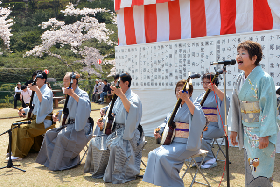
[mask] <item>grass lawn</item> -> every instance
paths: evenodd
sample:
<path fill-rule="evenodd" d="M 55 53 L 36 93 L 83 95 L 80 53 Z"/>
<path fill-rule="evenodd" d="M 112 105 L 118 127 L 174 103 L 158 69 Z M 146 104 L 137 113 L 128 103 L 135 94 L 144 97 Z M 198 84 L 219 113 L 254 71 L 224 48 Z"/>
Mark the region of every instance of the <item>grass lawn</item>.
<path fill-rule="evenodd" d="M 27 157 L 20 161 L 14 162 L 14 164 L 20 164 L 19 168 L 26 170 L 26 173 L 22 172 L 18 170 L 9 168 L 0 170 L 0 186 L 74 186 L 130 186 L 140 186 L 144 187 L 149 186 L 155 186 L 151 184 L 143 182 L 141 178 L 124 184 L 117 185 L 113 185 L 110 183 L 106 183 L 101 179 L 93 179 L 89 173 L 84 174 L 83 169 L 85 160 L 82 161 L 81 165 L 71 169 L 62 171 L 55 171 L 57 172 L 50 171 L 45 167 L 34 162 L 38 153 L 30 153 Z M 229 150 L 231 164 L 230 165 L 230 174 L 231 186 L 238 187 L 244 187 L 245 173 L 243 151 L 231 146 Z M 216 187 L 219 185 L 223 172 L 225 162 L 219 161 L 217 167 L 209 169 L 202 170 L 204 173 L 211 186 Z M 8 142 L 8 134 L 0 136 L 0 168 L 7 165 L 5 158 Z M 152 137 L 146 137 L 147 143 L 143 152 L 142 160 L 147 164 L 147 157 L 149 152 L 159 146 Z M 274 186 L 280 186 L 280 154 L 276 154 L 274 173 Z M 1 133 L 9 129 L 12 122 L 20 118 L 14 118 L 12 119 L 0 119 L 0 133 Z M 0 109 L 0 118 L 12 116 L 12 115 L 16 116 L 17 111 L 13 109 Z M 188 173 L 184 178 L 185 187 L 191 185 L 191 177 Z M 99 117 L 99 110 L 91 111 L 91 115 L 95 122 Z M 92 108 L 97 109 L 103 105 L 92 104 Z M 198 174 L 197 181 L 204 182 L 202 176 Z M 184 165 L 179 175 L 183 175 L 186 168 Z M 224 177 L 221 186 L 226 186 L 226 181 Z M 221 152 L 218 158 L 223 159 Z M 144 174 L 144 170 L 140 170 L 140 174 Z M 81 151 L 81 158 L 85 152 Z M 203 186 L 196 183 L 194 186 Z M 195 169 L 191 169 L 192 172 L 195 172 Z M 140 168 L 145 168 L 142 164 Z"/>

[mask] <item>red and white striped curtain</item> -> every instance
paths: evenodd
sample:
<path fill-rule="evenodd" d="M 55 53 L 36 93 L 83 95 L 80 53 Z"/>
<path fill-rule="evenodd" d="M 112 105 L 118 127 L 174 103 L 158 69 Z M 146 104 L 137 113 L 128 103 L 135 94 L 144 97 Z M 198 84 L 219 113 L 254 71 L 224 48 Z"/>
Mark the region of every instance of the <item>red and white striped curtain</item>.
<path fill-rule="evenodd" d="M 143 43 L 147 43 L 199 37 L 208 36 L 229 34 L 249 32 L 264 30 L 280 29 L 280 0 L 115 0 L 115 5 L 118 15 L 118 28 L 119 46 Z"/>

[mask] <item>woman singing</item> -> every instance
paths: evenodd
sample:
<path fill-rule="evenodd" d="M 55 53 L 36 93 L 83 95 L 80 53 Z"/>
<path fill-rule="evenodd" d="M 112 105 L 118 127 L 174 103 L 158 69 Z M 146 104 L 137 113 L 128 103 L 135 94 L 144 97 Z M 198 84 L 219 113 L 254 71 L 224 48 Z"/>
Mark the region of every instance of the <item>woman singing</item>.
<path fill-rule="evenodd" d="M 238 76 L 233 92 L 232 113 L 232 123 L 230 139 L 233 145 L 239 145 L 240 150 L 244 145 L 245 151 L 245 187 L 266 186 L 272 186 L 272 177 L 274 165 L 275 153 L 275 148 L 277 137 L 278 127 L 276 121 L 276 109 L 277 111 L 276 101 L 275 86 L 273 80 L 268 73 L 264 72 L 259 64 L 262 58 L 262 49 L 260 44 L 250 41 L 244 41 L 238 45 L 236 61 L 238 62 L 238 69 L 245 71 Z M 238 133 L 238 144 L 236 139 Z"/>
<path fill-rule="evenodd" d="M 186 159 L 195 154 L 198 153 L 201 145 L 200 140 L 201 133 L 204 126 L 206 122 L 203 111 L 199 103 L 194 103 L 191 97 L 193 90 L 192 84 L 189 88 L 189 91 L 183 93 L 182 89 L 186 82 L 186 80 L 180 80 L 176 85 L 175 92 L 177 99 L 181 98 L 182 100 L 181 105 L 179 109 L 176 114 L 174 121 L 176 125 L 175 132 L 175 137 L 170 145 L 163 145 L 156 149 L 150 152 L 148 156 L 148 161 L 146 171 L 142 180 L 146 182 L 152 183 L 159 186 L 184 186 L 183 180 L 180 178 L 179 173 L 185 160 Z M 169 113 L 163 124 L 159 126 L 160 130 L 159 133 L 154 133 L 155 138 L 157 139 L 163 131 L 165 126 L 166 126 L 171 113 Z"/>

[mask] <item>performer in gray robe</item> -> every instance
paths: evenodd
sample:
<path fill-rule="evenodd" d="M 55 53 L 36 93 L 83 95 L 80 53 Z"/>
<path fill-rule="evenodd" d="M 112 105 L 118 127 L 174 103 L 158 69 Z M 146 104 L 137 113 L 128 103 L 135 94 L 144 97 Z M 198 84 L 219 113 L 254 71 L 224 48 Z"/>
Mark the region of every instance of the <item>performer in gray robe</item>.
<path fill-rule="evenodd" d="M 115 86 L 111 86 L 112 91 L 118 96 L 112 111 L 114 115 L 114 126 L 111 134 L 107 136 L 102 131 L 98 130 L 98 136 L 94 138 L 90 141 L 89 149 L 83 172 L 91 172 L 93 178 L 102 178 L 106 182 L 111 182 L 114 184 L 127 182 L 135 179 L 140 172 L 140 165 L 142 154 L 142 149 L 145 142 L 145 137 L 140 124 L 142 113 L 142 105 L 138 96 L 130 90 L 131 76 L 126 73 L 120 75 L 120 88 L 116 88 Z M 98 122 L 98 128 L 103 128 L 103 122 Z"/>
<path fill-rule="evenodd" d="M 68 103 L 67 108 L 69 109 L 68 122 L 67 124 L 61 127 L 50 130 L 46 132 L 44 139 L 43 144 L 39 153 L 36 159 L 36 162 L 43 165 L 47 167 L 52 171 L 69 169 L 79 164 L 80 160 L 79 154 L 90 140 L 92 137 L 92 125 L 88 119 L 90 115 L 91 109 L 91 105 L 88 94 L 77 86 L 77 80 L 75 79 L 73 80 L 72 89 L 65 88 L 68 87 L 70 82 L 70 73 L 67 73 L 63 79 L 65 90 L 65 94 L 69 94 L 70 97 Z M 56 116 L 54 113 L 53 117 L 54 121 L 58 121 Z M 61 110 L 58 118 L 61 116 Z"/>
<path fill-rule="evenodd" d="M 205 126 L 206 120 L 202 109 L 199 103 L 194 103 L 191 97 L 192 91 L 192 86 L 190 85 L 189 93 L 182 93 L 182 88 L 186 81 L 182 80 L 177 83 L 176 88 L 176 97 L 182 99 L 181 107 L 179 109 L 176 114 L 174 121 L 176 125 L 175 132 L 175 137 L 170 145 L 162 145 L 149 153 L 147 167 L 142 181 L 148 182 L 154 184 L 158 186 L 171 186 L 173 187 L 184 186 L 183 180 L 180 178 L 179 173 L 182 167 L 185 160 L 195 154 L 199 152 L 201 144 L 200 139 L 203 128 Z M 168 120 L 172 113 L 169 113 L 163 124 L 159 126 L 160 130 L 159 133 L 154 133 L 155 138 L 157 139 L 163 131 L 168 122 Z M 188 128 L 184 128 L 185 125 Z"/>
<path fill-rule="evenodd" d="M 208 126 L 204 129 L 202 142 L 201 149 L 209 151 L 207 155 L 204 160 L 204 164 L 200 166 L 202 169 L 211 168 L 217 166 L 217 163 L 211 150 L 211 144 L 214 138 L 220 138 L 224 136 L 224 128 L 223 126 L 225 113 L 224 104 L 224 93 L 217 87 L 219 83 L 218 78 L 214 80 L 214 84 L 211 84 L 211 79 L 216 75 L 213 73 L 208 73 L 203 75 L 202 80 L 202 84 L 205 91 L 209 89 L 211 90 L 204 103 L 203 104 L 202 108 L 206 117 L 207 117 L 209 122 Z M 206 92 L 204 92 L 196 98 L 196 102 L 201 103 Z M 230 104 L 230 98 L 226 96 L 227 108 L 226 112 L 228 113 L 229 108 Z M 197 157 L 195 162 L 201 162 L 203 158 Z"/>
<path fill-rule="evenodd" d="M 43 138 L 42 136 L 47 130 L 55 127 L 55 124 L 53 124 L 51 116 L 52 116 L 53 106 L 53 93 L 49 88 L 46 83 L 47 77 L 47 73 L 40 71 L 36 71 L 37 74 L 36 79 L 36 85 L 29 85 L 30 89 L 35 92 L 32 104 L 34 108 L 31 115 L 31 124 L 21 124 L 20 128 L 16 128 L 12 130 L 12 159 L 16 159 L 26 157 L 30 150 L 37 152 L 39 151 L 42 144 Z M 19 115 L 25 117 L 24 114 L 28 113 L 30 109 L 29 107 L 19 110 Z"/>

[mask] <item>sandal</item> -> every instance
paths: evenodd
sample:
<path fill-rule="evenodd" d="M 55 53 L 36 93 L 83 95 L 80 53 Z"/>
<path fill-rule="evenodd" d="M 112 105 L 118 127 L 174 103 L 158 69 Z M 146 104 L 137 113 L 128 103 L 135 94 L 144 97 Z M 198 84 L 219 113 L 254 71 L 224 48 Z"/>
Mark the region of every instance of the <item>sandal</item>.
<path fill-rule="evenodd" d="M 215 163 L 205 163 L 202 165 L 201 166 L 202 169 L 207 169 L 212 168 L 217 166 L 217 162 L 213 162 Z"/>

